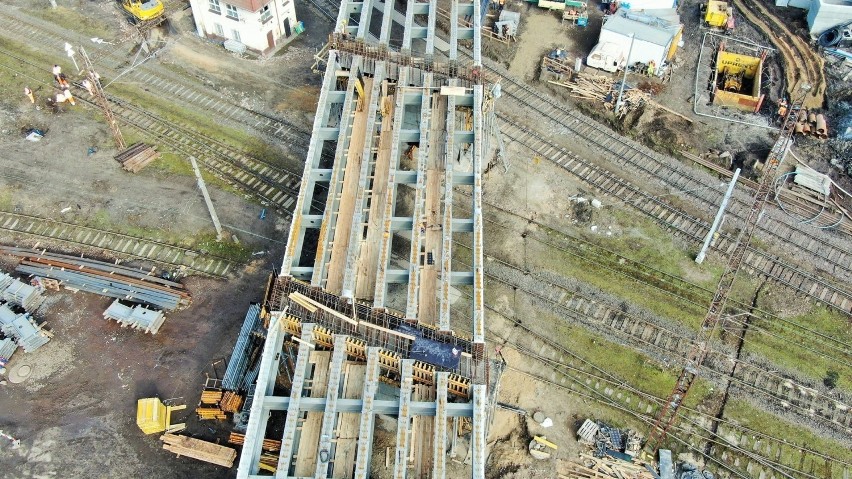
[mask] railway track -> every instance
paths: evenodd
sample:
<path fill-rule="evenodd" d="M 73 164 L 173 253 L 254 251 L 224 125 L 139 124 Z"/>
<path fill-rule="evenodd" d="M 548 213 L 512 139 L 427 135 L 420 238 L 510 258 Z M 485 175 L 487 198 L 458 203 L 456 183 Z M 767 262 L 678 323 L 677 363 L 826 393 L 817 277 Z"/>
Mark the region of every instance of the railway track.
<path fill-rule="evenodd" d="M 6 232 L 51 240 L 74 246 L 91 248 L 121 258 L 127 258 L 147 261 L 158 265 L 177 268 L 187 273 L 216 277 L 225 277 L 237 264 L 228 259 L 204 253 L 200 251 L 155 240 L 79 225 L 67 223 L 47 218 L 4 211 L 0 211 L 0 229 Z"/>
<path fill-rule="evenodd" d="M 122 122 L 134 127 L 146 136 L 165 144 L 175 151 L 187 156 L 194 156 L 210 171 L 223 180 L 239 188 L 248 194 L 259 199 L 263 204 L 274 208 L 285 216 L 289 216 L 299 190 L 300 180 L 299 176 L 241 152 L 209 136 L 172 121 L 167 120 L 131 103 L 111 95 L 107 95 L 114 116 Z M 1 48 L 0 53 L 34 69 L 39 67 L 27 59 Z M 74 93 L 79 101 L 84 102 L 97 109 L 98 105 L 87 97 L 85 90 L 76 85 Z M 29 75 L 35 81 L 40 81 L 35 76 Z"/>
<path fill-rule="evenodd" d="M 8 8 L 0 18 L 0 34 L 15 42 L 26 37 L 31 44 L 38 44 L 47 51 L 57 51 L 57 57 L 64 51 L 64 42 L 72 42 L 85 46 L 102 77 L 134 81 L 148 91 L 206 112 L 220 119 L 226 119 L 236 124 L 247 126 L 258 132 L 280 141 L 280 145 L 286 149 L 291 160 L 300 163 L 310 141 L 310 130 L 292 121 L 245 107 L 227 98 L 215 89 L 215 85 L 192 82 L 175 73 L 151 63 L 142 63 L 126 74 L 127 58 L 113 47 L 95 45 L 82 35 L 34 19 L 14 8 Z"/>
<path fill-rule="evenodd" d="M 685 303 L 705 308 L 714 294 L 711 290 L 604 248 L 599 245 L 533 220 L 494 203 L 484 202 L 486 214 L 486 224 L 493 224 L 501 231 L 515 231 L 519 234 L 525 234 L 527 240 L 533 240 L 554 250 L 572 257 L 584 264 L 634 280 Z M 761 325 L 767 323 L 786 331 L 785 341 L 814 354 L 834 361 L 852 356 L 852 349 L 849 344 L 796 322 L 779 317 L 748 304 L 732 299 L 727 304 L 740 311 L 749 311 L 754 320 L 749 324 L 749 330 L 775 337 L 776 334 Z M 517 227 L 502 219 L 513 218 L 527 224 L 537 225 L 536 231 Z M 546 230 L 555 233 L 540 235 L 539 230 Z M 466 208 L 464 201 L 454 208 Z M 464 191 L 458 190 L 455 194 L 466 195 Z"/>
<path fill-rule="evenodd" d="M 525 85 L 512 83 L 520 88 L 514 97 L 519 104 L 528 105 L 546 119 L 567 130 L 565 137 L 584 139 L 597 152 L 613 165 L 627 171 L 643 174 L 649 178 L 664 181 L 667 186 L 680 191 L 693 200 L 704 211 L 715 211 L 723 194 L 706 188 L 707 184 L 695 170 L 671 166 L 663 156 L 639 145 L 631 140 L 614 135 L 601 125 L 597 124 L 575 112 L 569 112 Z M 786 219 L 781 214 L 770 224 L 763 222 L 759 226 L 763 238 L 770 238 L 780 244 L 790 244 L 812 256 L 815 262 L 824 262 L 831 267 L 825 271 L 843 282 L 852 278 L 852 255 L 840 242 L 828 241 L 810 232 L 785 223 Z M 553 148 L 553 155 L 561 149 L 559 145 L 538 133 L 533 141 L 511 118 L 504 117 L 504 135 L 507 129 L 510 137 L 514 136 L 520 144 L 535 150 L 544 143 Z M 744 206 L 743 200 L 735 196 L 728 213 L 738 217 L 742 214 L 734 205 Z M 513 89 L 506 88 L 507 94 L 513 96 Z M 542 157 L 554 161 L 548 155 Z M 710 228 L 708 223 L 704 231 Z"/>
<path fill-rule="evenodd" d="M 678 363 L 686 356 L 694 342 L 692 334 L 682 330 L 677 331 L 626 312 L 619 307 L 581 293 L 561 282 L 557 276 L 522 269 L 494 256 L 486 255 L 485 274 L 487 279 L 501 283 L 530 297 L 543 308 L 565 319 L 578 322 L 591 331 L 625 344 L 645 354 L 651 354 L 666 364 Z M 848 437 L 852 432 L 852 414 L 848 411 L 852 404 L 827 395 L 811 387 L 747 361 L 732 359 L 729 351 L 716 350 L 710 352 L 703 368 L 703 376 L 722 382 L 730 381 L 747 395 L 758 395 L 776 407 L 796 417 L 805 425 L 817 424 L 829 428 L 837 434 Z"/>
<path fill-rule="evenodd" d="M 849 458 L 837 458 L 803 444 L 792 443 L 785 438 L 775 437 L 740 425 L 734 422 L 722 420 L 715 433 L 705 425 L 714 419 L 708 414 L 693 408 L 684 407 L 680 423 L 676 424 L 669 434 L 669 439 L 701 455 L 720 477 L 752 478 L 757 477 L 780 477 L 798 479 L 817 479 L 843 477 L 852 466 Z M 524 356 L 524 360 L 511 365 L 507 368 L 532 379 L 565 389 L 582 398 L 594 401 L 632 416 L 649 427 L 664 400 L 636 389 L 623 380 L 597 368 L 561 346 L 519 324 L 514 324 L 513 328 L 522 329 L 512 347 Z M 709 445 L 709 455 L 701 450 Z"/>
<path fill-rule="evenodd" d="M 558 166 L 573 174 L 595 188 L 636 208 L 662 225 L 694 243 L 702 242 L 709 226 L 706 222 L 679 210 L 609 171 L 580 158 L 533 131 L 513 125 L 504 125 L 503 133 L 506 137 L 526 146 L 539 156 L 550 159 Z M 852 293 L 840 285 L 834 284 L 757 248 L 750 247 L 743 263 L 753 271 L 799 291 L 818 301 L 848 314 L 852 313 Z M 722 234 L 713 247 L 728 254 L 735 246 L 735 238 Z M 850 256 L 845 252 L 839 252 L 839 259 L 846 260 Z"/>

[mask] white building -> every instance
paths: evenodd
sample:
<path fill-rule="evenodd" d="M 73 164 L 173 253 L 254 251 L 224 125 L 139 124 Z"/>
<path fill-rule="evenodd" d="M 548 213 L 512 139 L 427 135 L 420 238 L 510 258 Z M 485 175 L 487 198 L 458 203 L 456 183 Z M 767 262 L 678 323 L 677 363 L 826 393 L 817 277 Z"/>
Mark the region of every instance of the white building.
<path fill-rule="evenodd" d="M 297 23 L 294 0 L 190 0 L 192 11 L 199 36 L 227 41 L 229 47 L 243 45 L 249 49 L 264 53 L 270 52 L 280 43 L 297 33 Z"/>
<path fill-rule="evenodd" d="M 809 26 L 809 33 L 814 36 L 818 36 L 830 28 L 837 26 L 845 25 L 852 22 L 852 0 L 812 0 L 807 17 L 807 22 Z"/>
<path fill-rule="evenodd" d="M 600 33 L 598 45 L 606 45 L 609 53 L 616 61 L 623 62 L 628 65 L 632 65 L 637 62 L 648 64 L 653 61 L 658 69 L 664 63 L 670 61 L 675 54 L 682 35 L 682 26 L 678 15 L 674 9 L 636 10 L 630 10 L 619 9 L 616 13 L 605 20 Z"/>

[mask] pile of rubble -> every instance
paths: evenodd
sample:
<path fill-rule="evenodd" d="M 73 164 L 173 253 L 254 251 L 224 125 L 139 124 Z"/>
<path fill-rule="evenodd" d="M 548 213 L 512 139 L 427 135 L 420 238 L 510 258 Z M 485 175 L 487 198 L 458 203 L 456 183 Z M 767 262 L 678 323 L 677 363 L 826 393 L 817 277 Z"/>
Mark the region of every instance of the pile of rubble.
<path fill-rule="evenodd" d="M 602 422 L 586 419 L 578 431 L 579 442 L 592 447 L 594 457 L 600 458 L 610 456 L 619 459 L 630 460 L 638 455 L 641 449 L 642 437 L 637 432 L 627 429 L 622 430 L 608 425 Z"/>

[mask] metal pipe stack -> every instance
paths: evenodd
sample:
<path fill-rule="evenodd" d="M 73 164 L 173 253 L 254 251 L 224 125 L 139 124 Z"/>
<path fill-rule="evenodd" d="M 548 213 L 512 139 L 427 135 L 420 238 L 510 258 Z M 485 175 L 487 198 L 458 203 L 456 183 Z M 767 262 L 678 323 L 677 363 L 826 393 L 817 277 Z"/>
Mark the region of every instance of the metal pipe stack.
<path fill-rule="evenodd" d="M 159 309 L 172 310 L 188 306 L 191 300 L 190 296 L 182 284 L 160 278 L 151 271 L 146 272 L 129 267 L 90 259 L 18 248 L 0 247 L 0 252 L 22 258 L 16 271 L 37 276 L 54 279 L 63 282 L 65 286 L 109 297 L 152 306 Z"/>
<path fill-rule="evenodd" d="M 106 319 L 111 319 L 116 321 L 124 327 L 129 326 L 135 329 L 141 329 L 150 334 L 156 334 L 158 330 L 165 320 L 164 314 L 160 311 L 148 309 L 141 305 L 131 306 L 122 304 L 117 298 L 107 309 L 103 314 Z"/>
<path fill-rule="evenodd" d="M 235 391 L 239 389 L 244 380 L 244 377 L 249 366 L 249 355 L 252 343 L 251 338 L 252 332 L 257 328 L 260 323 L 260 306 L 257 304 L 251 304 L 246 315 L 237 339 L 222 382 L 222 388 Z"/>

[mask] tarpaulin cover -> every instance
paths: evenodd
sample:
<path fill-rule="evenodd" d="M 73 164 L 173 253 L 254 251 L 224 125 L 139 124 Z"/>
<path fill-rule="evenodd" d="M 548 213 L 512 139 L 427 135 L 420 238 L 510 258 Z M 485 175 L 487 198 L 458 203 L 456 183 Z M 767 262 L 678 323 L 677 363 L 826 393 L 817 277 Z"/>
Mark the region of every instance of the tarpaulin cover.
<path fill-rule="evenodd" d="M 412 345 L 409 355 L 410 359 L 418 360 L 447 369 L 452 370 L 458 369 L 461 351 L 457 349 L 451 344 L 423 337 L 421 331 L 414 327 L 402 324 L 396 330 L 416 338 Z"/>

